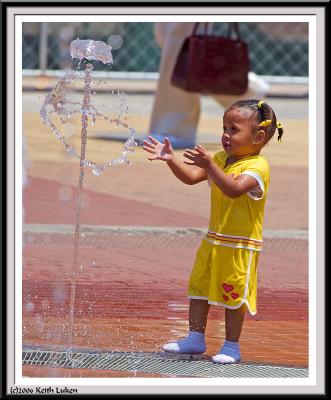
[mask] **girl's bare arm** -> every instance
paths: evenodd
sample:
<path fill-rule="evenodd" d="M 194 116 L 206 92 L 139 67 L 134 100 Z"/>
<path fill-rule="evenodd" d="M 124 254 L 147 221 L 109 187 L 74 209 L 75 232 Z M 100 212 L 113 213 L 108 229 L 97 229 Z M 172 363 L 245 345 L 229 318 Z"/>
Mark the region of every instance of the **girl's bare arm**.
<path fill-rule="evenodd" d="M 183 162 L 174 158 L 166 163 L 167 164 L 175 176 L 184 183 L 189 185 L 193 185 L 198 183 L 207 179 L 207 174 L 205 170 L 196 166 L 189 166 Z"/>
<path fill-rule="evenodd" d="M 164 139 L 164 143 L 161 143 L 155 139 L 150 135 L 149 138 L 150 142 L 144 140 L 144 144 L 143 149 L 153 155 L 147 158 L 152 161 L 155 160 L 161 160 L 166 162 L 168 166 L 176 177 L 184 183 L 190 185 L 198 183 L 207 179 L 207 174 L 204 169 L 194 165 L 188 165 L 181 161 L 175 158 L 173 150 L 170 141 L 166 138 Z"/>
<path fill-rule="evenodd" d="M 205 172 L 222 191 L 227 196 L 231 198 L 236 198 L 256 187 L 258 183 L 255 178 L 248 175 L 240 175 L 237 177 L 229 176 L 220 169 L 212 159 L 206 150 L 202 146 L 198 145 L 192 150 L 187 149 L 183 155 L 190 161 L 185 161 L 186 164 L 191 165 L 198 166 L 203 169 Z"/>

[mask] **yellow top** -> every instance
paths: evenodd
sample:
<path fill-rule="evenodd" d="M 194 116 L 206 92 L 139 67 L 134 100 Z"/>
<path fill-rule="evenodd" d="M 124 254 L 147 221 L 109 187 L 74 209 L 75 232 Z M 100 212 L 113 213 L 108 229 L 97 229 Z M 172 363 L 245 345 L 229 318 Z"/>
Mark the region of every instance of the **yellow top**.
<path fill-rule="evenodd" d="M 255 178 L 263 192 L 259 199 L 256 192 L 254 195 L 254 189 L 250 192 L 244 194 L 234 199 L 228 197 L 218 188 L 214 182 L 211 182 L 211 210 L 209 226 L 209 230 L 206 239 L 216 244 L 233 247 L 249 248 L 254 250 L 261 251 L 262 247 L 262 229 L 266 196 L 268 190 L 270 177 L 270 169 L 267 161 L 262 155 L 249 156 L 224 167 L 228 156 L 223 150 L 214 155 L 213 160 L 227 175 L 234 174 L 235 177 L 241 174 L 247 174 Z"/>

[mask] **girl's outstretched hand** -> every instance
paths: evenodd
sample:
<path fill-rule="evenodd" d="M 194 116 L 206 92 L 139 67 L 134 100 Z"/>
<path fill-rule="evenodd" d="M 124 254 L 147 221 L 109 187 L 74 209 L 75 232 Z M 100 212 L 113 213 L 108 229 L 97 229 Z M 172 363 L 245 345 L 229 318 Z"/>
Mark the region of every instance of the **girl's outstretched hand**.
<path fill-rule="evenodd" d="M 183 155 L 186 158 L 191 161 L 186 161 L 186 160 L 183 162 L 189 165 L 195 165 L 201 168 L 205 169 L 209 167 L 212 162 L 212 159 L 210 155 L 204 147 L 200 145 L 196 145 L 193 150 L 190 149 L 186 149 Z"/>
<path fill-rule="evenodd" d="M 169 161 L 173 159 L 173 149 L 171 144 L 168 138 L 164 137 L 164 143 L 162 143 L 157 140 L 151 136 L 148 136 L 149 141 L 145 140 L 143 142 L 144 146 L 142 146 L 143 149 L 148 152 L 154 155 L 150 157 L 147 159 L 152 161 L 155 160 Z"/>

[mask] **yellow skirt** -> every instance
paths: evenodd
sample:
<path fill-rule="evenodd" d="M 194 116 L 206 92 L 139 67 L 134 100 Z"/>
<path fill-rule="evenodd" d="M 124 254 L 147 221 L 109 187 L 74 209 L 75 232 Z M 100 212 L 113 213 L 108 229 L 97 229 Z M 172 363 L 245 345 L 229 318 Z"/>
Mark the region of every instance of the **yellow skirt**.
<path fill-rule="evenodd" d="M 203 240 L 198 250 L 189 281 L 188 293 L 188 297 L 192 299 L 199 299 L 208 300 L 208 303 L 223 306 L 230 309 L 238 309 L 245 303 L 251 316 L 256 314 L 257 284 L 257 265 L 260 252 L 254 250 L 217 245 L 207 241 Z"/>

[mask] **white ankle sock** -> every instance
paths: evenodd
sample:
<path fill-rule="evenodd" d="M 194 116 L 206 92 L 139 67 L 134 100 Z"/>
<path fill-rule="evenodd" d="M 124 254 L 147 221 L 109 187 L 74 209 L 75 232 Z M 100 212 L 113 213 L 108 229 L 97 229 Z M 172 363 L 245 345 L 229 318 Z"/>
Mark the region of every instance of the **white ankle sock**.
<path fill-rule="evenodd" d="M 225 364 L 234 363 L 240 360 L 240 353 L 239 342 L 233 342 L 225 340 L 225 341 L 220 351 L 220 353 L 212 357 L 212 361 L 216 363 Z"/>
<path fill-rule="evenodd" d="M 177 341 L 177 342 L 168 343 L 163 346 L 164 351 L 174 353 L 181 353 L 200 354 L 206 351 L 205 336 L 203 333 L 193 331 L 189 331 L 189 335 L 185 338 Z"/>

